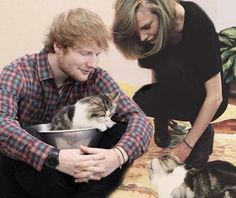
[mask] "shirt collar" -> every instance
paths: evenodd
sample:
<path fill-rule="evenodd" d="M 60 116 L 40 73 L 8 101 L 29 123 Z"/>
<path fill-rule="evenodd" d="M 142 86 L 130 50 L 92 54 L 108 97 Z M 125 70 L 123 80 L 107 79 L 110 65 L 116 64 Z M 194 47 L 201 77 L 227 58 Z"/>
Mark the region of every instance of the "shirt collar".
<path fill-rule="evenodd" d="M 39 80 L 41 81 L 51 79 L 53 78 L 53 76 L 51 68 L 49 64 L 47 54 L 45 49 L 42 49 L 39 53 L 37 57 L 38 72 Z"/>

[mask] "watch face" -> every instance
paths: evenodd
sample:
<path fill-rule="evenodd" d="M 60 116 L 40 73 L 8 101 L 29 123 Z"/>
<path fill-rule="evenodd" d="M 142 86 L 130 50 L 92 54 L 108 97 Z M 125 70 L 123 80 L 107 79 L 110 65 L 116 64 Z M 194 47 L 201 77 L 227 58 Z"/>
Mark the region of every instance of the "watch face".
<path fill-rule="evenodd" d="M 59 164 L 58 160 L 56 156 L 50 156 L 48 159 L 48 165 L 51 167 L 55 167 Z"/>
<path fill-rule="evenodd" d="M 59 155 L 59 150 L 55 149 L 53 149 L 45 161 L 45 166 L 47 167 L 54 168 L 59 165 L 59 159 L 58 161 Z"/>

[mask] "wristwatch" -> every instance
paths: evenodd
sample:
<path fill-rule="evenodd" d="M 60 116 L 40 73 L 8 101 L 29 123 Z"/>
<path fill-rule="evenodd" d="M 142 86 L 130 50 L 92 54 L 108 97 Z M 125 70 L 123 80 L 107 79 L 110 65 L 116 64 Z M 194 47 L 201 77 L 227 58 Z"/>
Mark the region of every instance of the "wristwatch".
<path fill-rule="evenodd" d="M 61 151 L 55 148 L 53 148 L 50 152 L 48 156 L 44 162 L 44 167 L 47 168 L 56 168 L 59 164 L 59 151 Z"/>

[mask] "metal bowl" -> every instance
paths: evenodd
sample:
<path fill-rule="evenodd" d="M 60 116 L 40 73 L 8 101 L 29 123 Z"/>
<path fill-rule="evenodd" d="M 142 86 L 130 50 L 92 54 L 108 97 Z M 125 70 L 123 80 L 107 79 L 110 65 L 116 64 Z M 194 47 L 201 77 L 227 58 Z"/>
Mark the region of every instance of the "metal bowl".
<path fill-rule="evenodd" d="M 98 146 L 102 136 L 102 132 L 99 131 L 95 128 L 84 128 L 80 129 L 64 130 L 55 130 L 51 131 L 51 124 L 49 123 L 47 124 L 42 124 L 30 126 L 33 128 L 37 130 L 40 134 L 44 141 L 49 144 L 54 146 L 59 149 L 64 149 L 79 148 L 81 144 L 82 145 L 91 147 L 95 147 Z"/>

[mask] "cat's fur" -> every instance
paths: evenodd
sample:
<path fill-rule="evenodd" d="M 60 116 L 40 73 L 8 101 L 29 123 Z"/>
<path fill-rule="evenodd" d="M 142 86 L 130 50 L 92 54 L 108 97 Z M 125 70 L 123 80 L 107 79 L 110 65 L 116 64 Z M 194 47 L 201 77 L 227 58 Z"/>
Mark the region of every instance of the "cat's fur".
<path fill-rule="evenodd" d="M 111 127 L 116 123 L 111 120 L 112 115 L 115 113 L 116 107 L 116 103 L 119 93 L 114 92 L 108 93 L 101 95 L 89 96 L 77 101 L 74 105 L 69 105 L 61 109 L 53 116 L 51 124 L 52 124 L 51 130 L 63 130 L 83 128 L 96 128 L 100 130 L 100 131 L 104 131 Z"/>
<path fill-rule="evenodd" d="M 149 176 L 152 183 L 155 187 L 158 193 L 158 198 L 236 198 L 236 167 L 232 164 L 228 162 L 218 160 L 206 163 L 205 165 L 200 168 L 196 168 L 188 169 L 174 156 L 170 155 L 166 155 L 159 159 L 155 158 L 150 162 L 149 167 Z"/>

